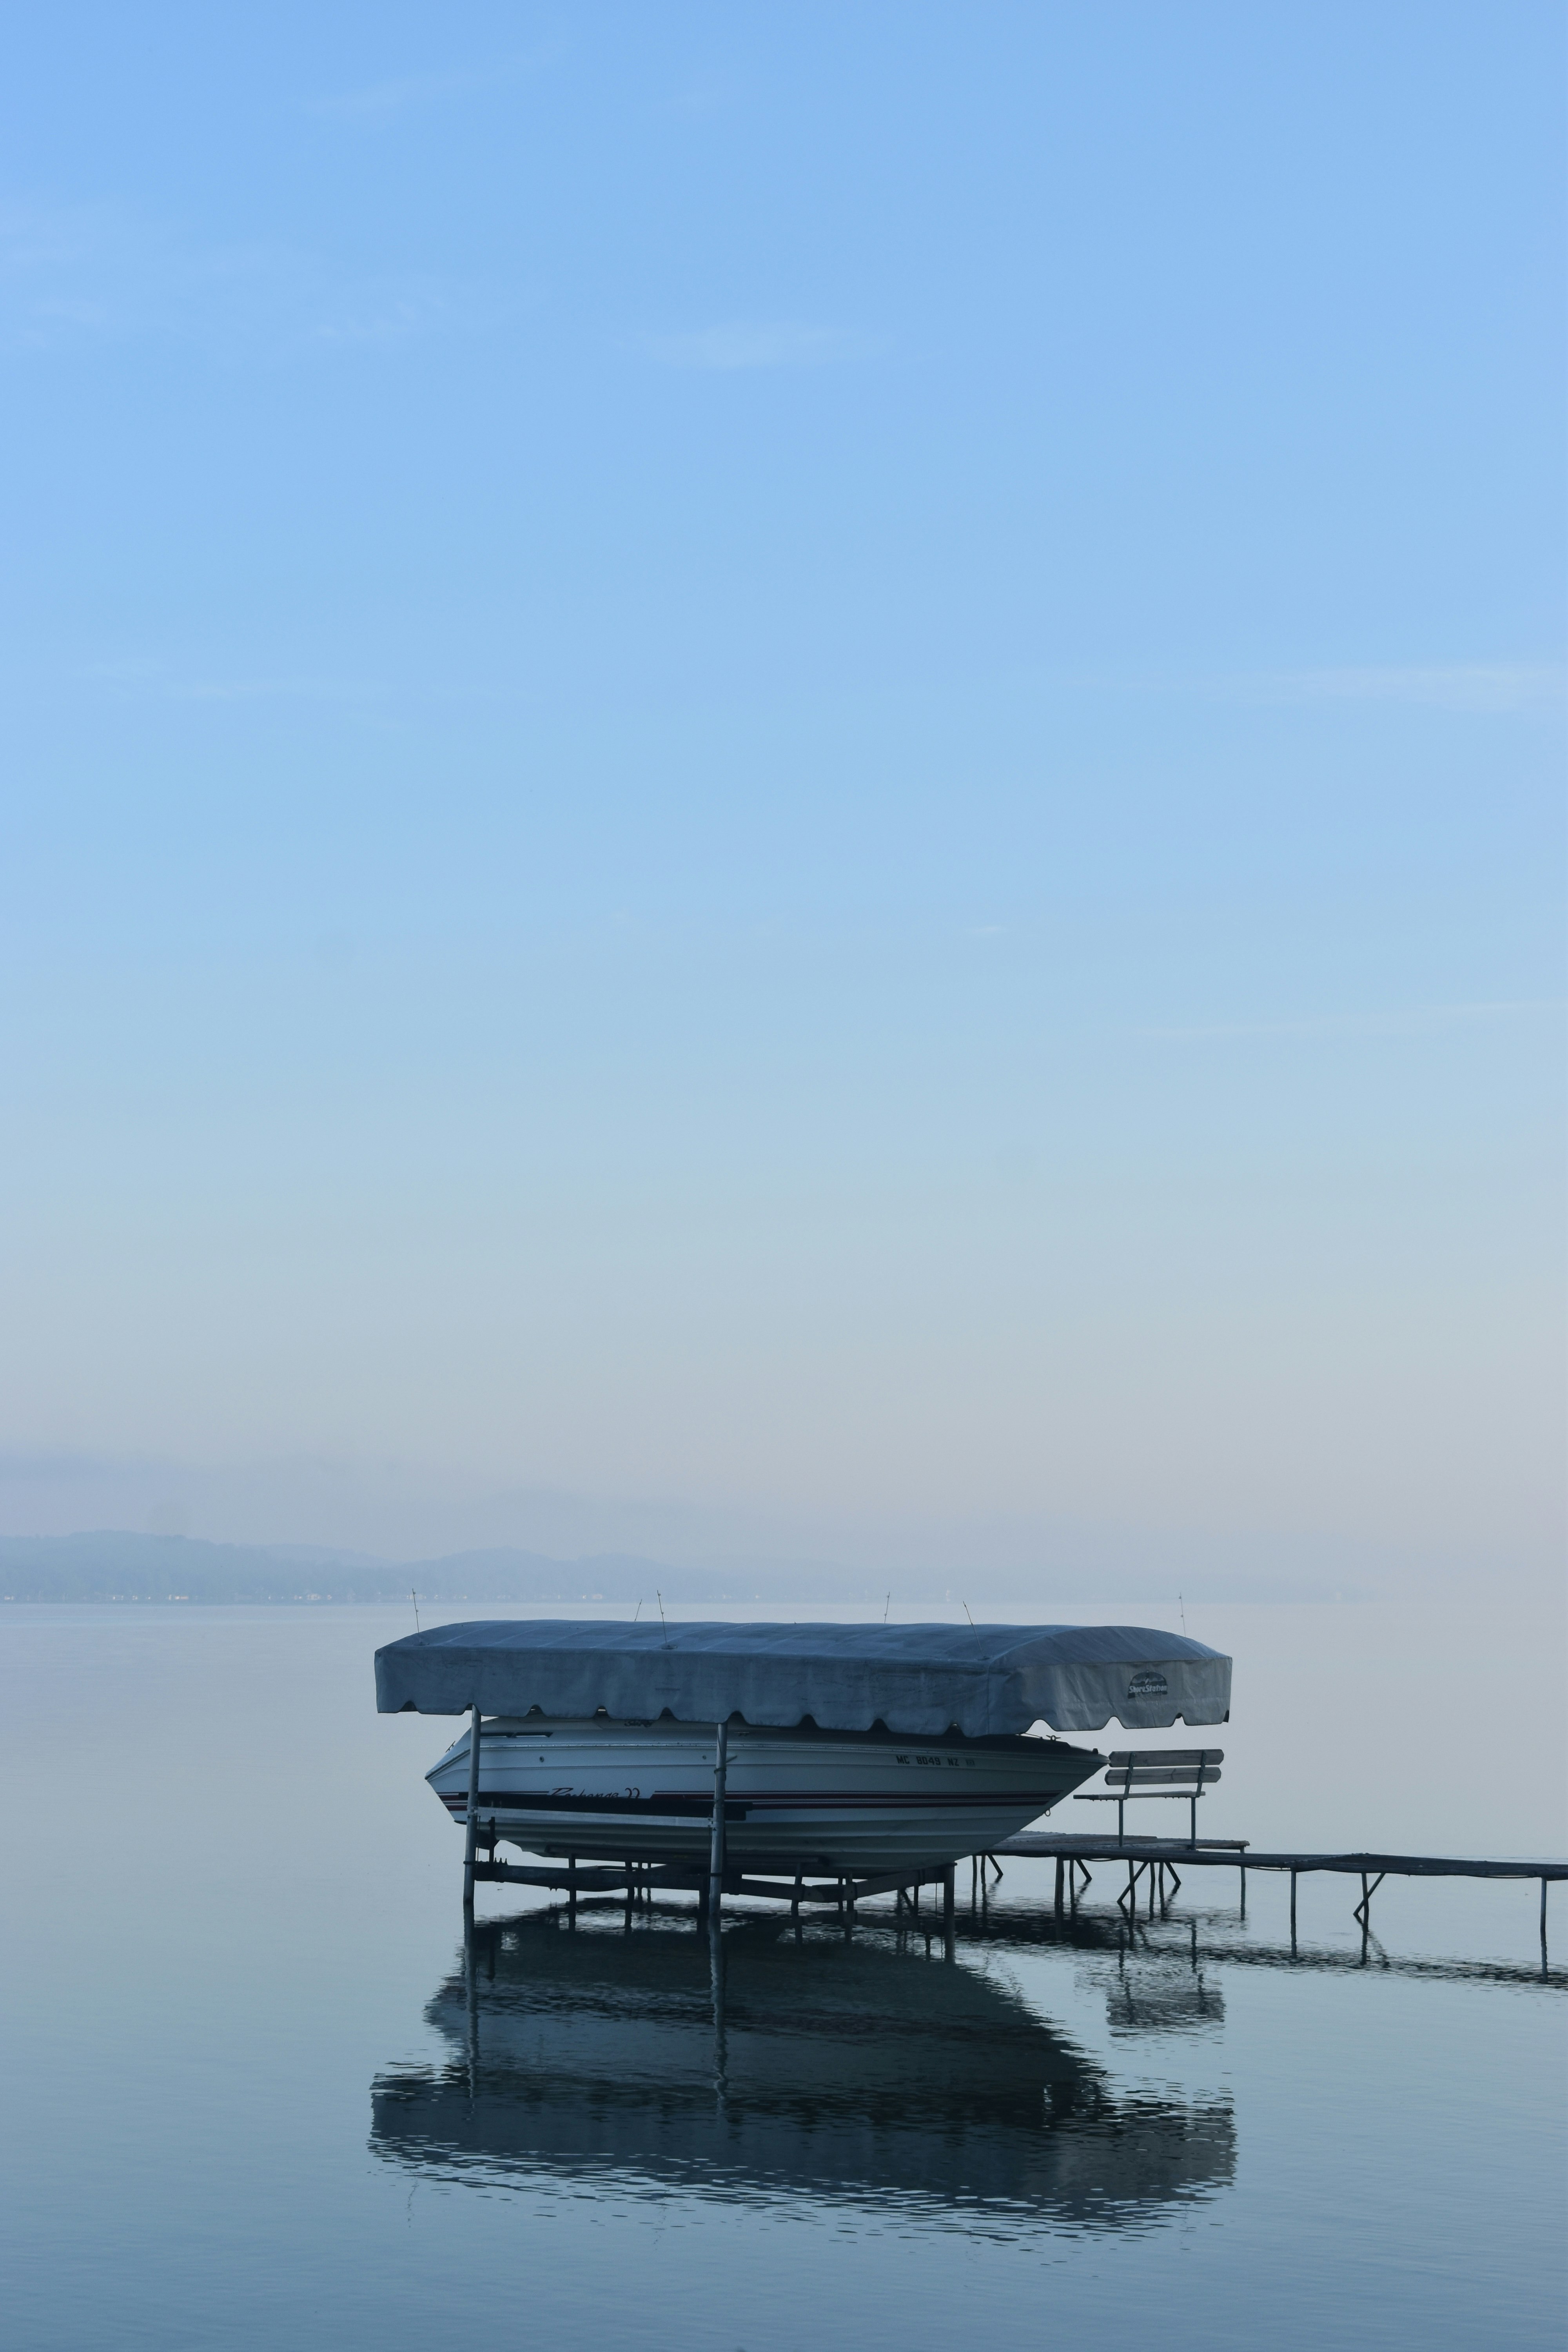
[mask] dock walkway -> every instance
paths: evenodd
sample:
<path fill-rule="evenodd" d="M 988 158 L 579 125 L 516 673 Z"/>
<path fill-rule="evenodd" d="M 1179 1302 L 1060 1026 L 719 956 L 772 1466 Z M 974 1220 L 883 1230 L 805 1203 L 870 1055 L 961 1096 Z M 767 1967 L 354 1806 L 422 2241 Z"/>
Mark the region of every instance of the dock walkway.
<path fill-rule="evenodd" d="M 1568 1877 L 1568 1862 L 1522 1859 L 1467 1858 L 1354 1852 L 1342 1853 L 1273 1852 L 1252 1847 L 1247 1841 L 1221 1840 L 1097 1837 L 1092 1834 L 1024 1832 L 995 1846 L 997 1855 L 1046 1859 L 1074 1856 L 1084 1861 L 1131 1858 L 1265 1870 L 1391 1875 L 1562 1880 Z"/>
<path fill-rule="evenodd" d="M 1239 1871 L 1244 1910 L 1247 1872 L 1268 1871 L 1290 1874 L 1291 1936 L 1295 1936 L 1296 1885 L 1299 1874 L 1327 1873 L 1361 1878 L 1362 1895 L 1352 1915 L 1366 1927 L 1373 1896 L 1387 1876 L 1537 1880 L 1541 1889 L 1541 1934 L 1545 1949 L 1547 1885 L 1568 1878 L 1568 1862 L 1522 1859 L 1468 1858 L 1369 1852 L 1322 1853 L 1258 1850 L 1244 1841 L 1100 1837 L 1089 1834 L 1026 1832 L 994 1848 L 995 1856 L 1056 1860 L 1058 1905 L 1068 1891 L 1076 1904 L 1080 1869 L 1087 1885 L 1090 1861 L 1128 1864 L 1128 1887 L 1118 1899 L 1123 1909 L 1136 1906 L 1139 1879 L 1148 1873 L 1150 1907 L 1163 1891 L 1167 1874 L 1180 1886 L 1180 1867 L 1217 1866 Z"/>

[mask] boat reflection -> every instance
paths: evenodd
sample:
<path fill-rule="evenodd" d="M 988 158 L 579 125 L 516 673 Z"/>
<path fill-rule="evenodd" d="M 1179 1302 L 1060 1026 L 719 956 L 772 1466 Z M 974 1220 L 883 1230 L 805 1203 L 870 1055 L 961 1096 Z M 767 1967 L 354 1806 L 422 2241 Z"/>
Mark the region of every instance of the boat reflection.
<path fill-rule="evenodd" d="M 450 2047 L 445 2066 L 389 2071 L 374 2083 L 372 2147 L 380 2157 L 428 2177 L 494 2185 L 599 2179 L 608 2190 L 751 2200 L 806 2196 L 877 2209 L 912 2206 L 968 2230 L 1040 2225 L 1137 2230 L 1229 2184 L 1234 2171 L 1234 2124 L 1228 2100 L 1126 2095 L 1001 1979 L 874 1935 L 796 1939 L 769 1918 L 727 1929 L 718 2026 L 705 1938 L 649 1922 L 633 1933 L 562 1932 L 549 1914 L 475 1930 L 468 1964 L 441 1986 L 426 2014 Z"/>

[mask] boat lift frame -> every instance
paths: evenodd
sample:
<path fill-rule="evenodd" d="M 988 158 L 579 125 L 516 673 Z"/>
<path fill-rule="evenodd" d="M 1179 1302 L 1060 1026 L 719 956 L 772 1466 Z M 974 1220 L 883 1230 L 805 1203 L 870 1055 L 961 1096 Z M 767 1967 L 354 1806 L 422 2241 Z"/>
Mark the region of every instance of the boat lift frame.
<path fill-rule="evenodd" d="M 754 1876 L 727 1867 L 725 1819 L 729 1725 L 717 1724 L 709 1863 L 706 1871 L 695 1860 L 656 1857 L 583 1866 L 575 1859 L 536 1864 L 500 1863 L 494 1858 L 498 1838 L 495 1816 L 483 1822 L 479 1801 L 481 1718 L 477 1706 L 471 1709 L 469 1774 L 465 1822 L 464 1910 L 472 1914 L 476 1884 L 503 1882 L 565 1892 L 573 1916 L 580 1896 L 624 1893 L 629 1906 L 658 1890 L 695 1892 L 711 1929 L 717 1930 L 725 1894 L 779 1901 L 797 1915 L 803 1906 L 832 1907 L 851 1925 L 858 1902 L 890 1893 L 918 1900 L 919 1889 L 931 1884 L 942 1887 L 942 1933 L 951 1946 L 956 1925 L 956 1863 L 863 1875 L 807 1874 Z"/>

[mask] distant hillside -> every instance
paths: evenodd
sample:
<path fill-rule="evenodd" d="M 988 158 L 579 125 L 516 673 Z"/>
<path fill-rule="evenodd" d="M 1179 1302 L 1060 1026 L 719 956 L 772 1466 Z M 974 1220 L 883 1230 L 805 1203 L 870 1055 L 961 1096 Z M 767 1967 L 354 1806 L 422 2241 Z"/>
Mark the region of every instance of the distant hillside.
<path fill-rule="evenodd" d="M 634 1556 L 601 1555 L 565 1560 L 515 1549 L 475 1550 L 417 1562 L 390 1562 L 363 1554 L 308 1546 L 247 1547 L 186 1538 L 102 1531 L 59 1537 L 0 1537 L 0 1600 L 71 1601 L 107 1600 L 252 1602 L 300 1601 L 392 1601 L 405 1600 L 412 1590 L 431 1601 L 654 1601 L 657 1590 L 678 1603 L 774 1598 L 848 1601 L 876 1597 L 838 1570 L 793 1570 L 762 1583 L 757 1570 L 692 1571 Z"/>

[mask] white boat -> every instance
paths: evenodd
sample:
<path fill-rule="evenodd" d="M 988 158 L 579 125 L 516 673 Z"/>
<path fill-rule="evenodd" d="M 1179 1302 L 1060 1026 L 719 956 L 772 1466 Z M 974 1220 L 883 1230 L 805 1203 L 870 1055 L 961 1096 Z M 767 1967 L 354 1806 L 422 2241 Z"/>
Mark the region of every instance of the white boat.
<path fill-rule="evenodd" d="M 726 1860 L 729 1872 L 871 1874 L 939 1866 L 992 1847 L 1035 1821 L 1102 1767 L 1104 1757 L 1048 1736 L 904 1738 L 889 1732 L 753 1727 L 729 1727 L 725 1813 Z M 535 1716 L 486 1717 L 480 1735 L 478 1813 L 483 1838 L 537 1854 L 612 1860 L 709 1861 L 714 1793 L 715 1729 L 700 1724 L 557 1720 Z M 456 1822 L 467 1820 L 471 1731 L 465 1731 L 426 1777 Z"/>

